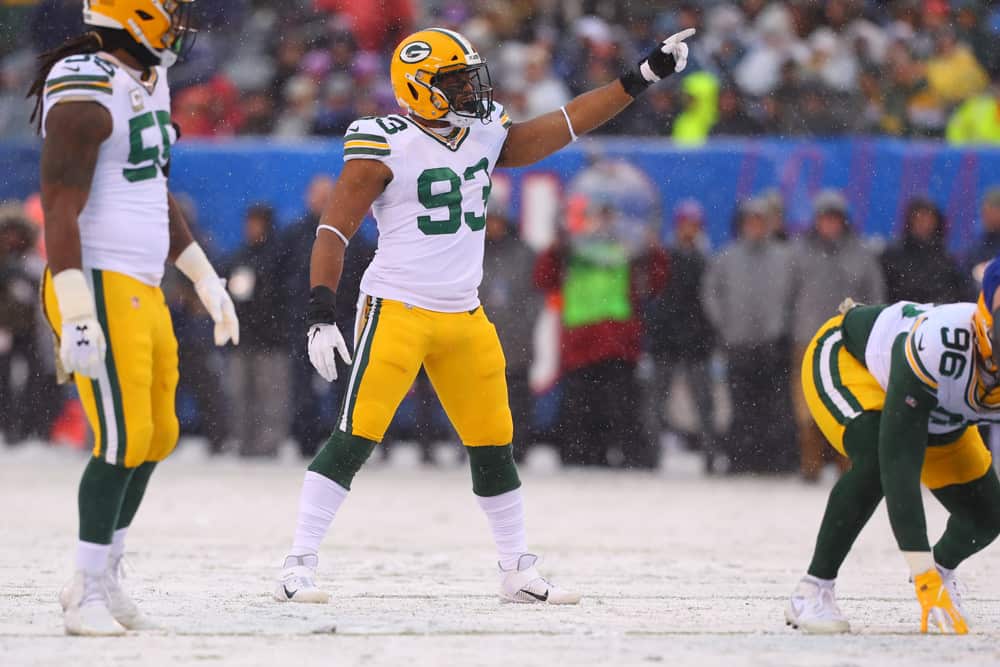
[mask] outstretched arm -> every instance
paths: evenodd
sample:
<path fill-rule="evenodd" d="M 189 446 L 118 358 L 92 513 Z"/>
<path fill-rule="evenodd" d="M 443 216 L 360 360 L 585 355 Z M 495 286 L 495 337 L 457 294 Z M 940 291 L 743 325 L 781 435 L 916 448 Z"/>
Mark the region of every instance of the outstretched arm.
<path fill-rule="evenodd" d="M 878 454 L 881 481 L 891 525 L 898 544 L 910 568 L 917 599 L 921 606 L 921 632 L 927 632 L 932 622 L 941 632 L 968 633 L 968 628 L 959 608 L 955 606 L 936 566 L 927 536 L 926 521 L 921 492 L 921 477 L 928 441 L 928 426 L 931 412 L 938 403 L 933 388 L 937 383 L 919 367 L 919 357 L 914 360 L 925 379 L 920 379 L 906 357 L 914 358 L 918 351 L 912 332 L 907 336 L 899 336 L 893 346 L 891 371 L 880 423 Z"/>
<path fill-rule="evenodd" d="M 673 73 L 682 71 L 686 65 L 688 48 L 684 41 L 695 33 L 695 29 L 686 29 L 665 40 L 634 68 L 615 81 L 580 95 L 561 108 L 528 121 L 512 124 L 497 163 L 499 167 L 516 167 L 530 165 L 554 153 L 580 136 L 592 131 L 616 116 L 650 85 Z"/>
<path fill-rule="evenodd" d="M 899 547 L 906 554 L 924 552 L 927 559 L 931 559 L 921 492 L 921 473 L 927 445 L 929 416 L 937 401 L 922 382 L 912 372 L 906 360 L 907 337 L 902 334 L 893 346 L 891 371 L 880 426 L 878 449 L 881 479 L 891 525 Z"/>

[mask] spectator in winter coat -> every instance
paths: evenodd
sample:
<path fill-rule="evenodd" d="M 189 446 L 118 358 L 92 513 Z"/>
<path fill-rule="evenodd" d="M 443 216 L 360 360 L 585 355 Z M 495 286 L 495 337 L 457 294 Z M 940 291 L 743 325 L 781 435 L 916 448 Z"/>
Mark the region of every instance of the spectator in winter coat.
<path fill-rule="evenodd" d="M 718 107 L 718 120 L 712 127 L 711 136 L 755 136 L 761 134 L 763 130 L 762 124 L 748 113 L 746 102 L 736 87 L 730 86 L 722 89 L 719 94 Z"/>
<path fill-rule="evenodd" d="M 693 398 L 698 420 L 694 430 L 682 434 L 690 448 L 704 450 L 708 471 L 713 470 L 715 449 L 714 420 L 714 403 L 709 368 L 709 362 L 715 336 L 702 304 L 701 288 L 708 261 L 705 253 L 706 239 L 703 229 L 704 210 L 698 201 L 689 199 L 680 202 L 674 209 L 674 244 L 669 250 L 670 281 L 666 289 L 644 309 L 649 351 L 653 361 L 653 377 L 648 397 L 651 431 L 657 435 L 669 426 L 663 411 L 674 379 L 679 373 L 683 376 Z"/>
<path fill-rule="evenodd" d="M 610 227 L 615 211 L 599 204 L 592 204 L 587 208 L 585 229 L 569 239 L 563 238 L 539 257 L 534 273 L 536 287 L 547 292 L 558 291 L 562 297 L 562 328 L 561 349 L 563 402 L 560 414 L 564 436 L 561 455 L 564 462 L 588 465 L 608 465 L 608 446 L 620 445 L 624 466 L 652 468 L 659 462 L 651 439 L 641 426 L 640 395 L 636 374 L 644 328 L 639 316 L 640 304 L 663 289 L 667 275 L 667 253 L 657 244 L 650 245 L 640 256 L 630 257 L 623 243 L 614 237 Z"/>
<path fill-rule="evenodd" d="M 737 220 L 737 238 L 712 259 L 703 281 L 701 293 L 705 312 L 727 357 L 727 379 L 733 407 L 733 415 L 725 443 L 730 462 L 730 472 L 771 472 L 788 467 L 788 439 L 781 427 L 789 411 L 788 394 L 783 390 L 788 369 L 786 347 L 789 306 L 792 291 L 791 260 L 788 244 L 774 238 L 769 229 L 766 204 L 760 200 L 752 200 L 741 207 Z"/>
<path fill-rule="evenodd" d="M 969 291 L 968 280 L 955 260 L 946 252 L 946 222 L 940 209 L 931 201 L 921 198 L 914 198 L 907 204 L 901 240 L 883 253 L 881 261 L 885 276 L 888 302 L 907 300 L 922 303 L 944 303 L 960 301 L 967 297 Z"/>
<path fill-rule="evenodd" d="M 244 323 L 240 346 L 232 351 L 227 377 L 231 399 L 232 435 L 236 438 L 239 453 L 244 456 L 276 456 L 279 446 L 288 435 L 289 417 L 288 413 L 289 379 L 288 341 L 283 324 L 286 320 L 286 299 L 280 278 L 282 254 L 275 230 L 273 209 L 265 204 L 255 204 L 248 209 L 244 225 L 244 244 L 226 262 L 227 283 L 239 318 Z"/>
<path fill-rule="evenodd" d="M 1000 255 L 1000 186 L 994 186 L 987 191 L 983 199 L 981 207 L 981 218 L 982 234 L 975 242 L 966 255 L 965 268 L 965 276 L 981 277 L 985 266 L 993 259 Z M 971 300 L 974 295 L 967 295 L 967 299 Z"/>
<path fill-rule="evenodd" d="M 43 322 L 38 296 L 44 264 L 37 251 L 38 228 L 27 219 L 19 203 L 0 204 L 0 430 L 8 443 L 14 444 L 31 437 L 48 439 L 51 426 L 62 406 L 61 393 L 55 382 L 54 373 L 47 362 L 48 347 L 52 341 Z M 22 379 L 17 379 L 19 366 L 23 374 Z"/>
<path fill-rule="evenodd" d="M 792 347 L 792 364 L 791 383 L 801 456 L 800 465 L 803 478 L 812 481 L 817 479 L 825 459 L 833 450 L 825 445 L 825 440 L 812 419 L 802 393 L 799 370 L 806 348 L 815 332 L 828 319 L 836 314 L 838 305 L 847 297 L 866 303 L 883 303 L 886 299 L 884 278 L 877 257 L 853 232 L 850 225 L 846 200 L 839 191 L 825 190 L 815 198 L 813 206 L 813 226 L 808 233 L 793 244 L 791 263 L 794 289 L 791 321 Z M 837 463 L 844 464 L 847 460 L 840 457 Z"/>
<path fill-rule="evenodd" d="M 487 217 L 483 277 L 479 291 L 482 304 L 498 332 L 506 361 L 506 376 L 514 427 L 514 457 L 521 460 L 532 442 L 534 398 L 529 383 L 529 372 L 533 358 L 533 332 L 542 305 L 540 295 L 534 288 L 532 273 L 535 262 L 535 253 L 516 236 L 502 207 L 491 205 Z"/>

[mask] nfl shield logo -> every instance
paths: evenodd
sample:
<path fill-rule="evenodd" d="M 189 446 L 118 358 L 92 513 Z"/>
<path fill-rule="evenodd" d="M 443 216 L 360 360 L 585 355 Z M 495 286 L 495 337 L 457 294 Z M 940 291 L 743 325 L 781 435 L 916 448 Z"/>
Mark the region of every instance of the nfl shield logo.
<path fill-rule="evenodd" d="M 135 296 L 131 297 L 131 303 L 133 308 L 135 309 L 139 309 L 140 305 L 140 301 L 139 297 Z"/>

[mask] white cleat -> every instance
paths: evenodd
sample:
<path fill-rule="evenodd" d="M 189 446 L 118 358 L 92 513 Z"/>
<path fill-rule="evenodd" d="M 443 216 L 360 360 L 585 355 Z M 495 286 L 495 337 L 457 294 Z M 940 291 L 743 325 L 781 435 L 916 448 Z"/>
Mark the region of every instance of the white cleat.
<path fill-rule="evenodd" d="M 155 630 L 159 627 L 144 615 L 133 600 L 129 597 L 121 584 L 121 580 L 125 577 L 124 564 L 124 558 L 120 556 L 117 560 L 111 561 L 109 558 L 109 566 L 105 576 L 105 584 L 108 595 L 109 609 L 116 621 L 128 630 Z"/>
<path fill-rule="evenodd" d="M 70 635 L 89 636 L 112 636 L 125 634 L 126 630 L 111 614 L 108 604 L 108 596 L 103 576 L 88 575 L 81 571 L 77 571 L 72 579 L 63 589 L 60 594 L 60 600 L 64 613 L 65 632 Z"/>
<path fill-rule="evenodd" d="M 834 634 L 850 632 L 849 622 L 839 608 L 836 601 L 833 583 L 820 580 L 807 575 L 797 585 L 785 610 L 785 618 L 787 624 L 806 633 L 821 634 Z"/>
<path fill-rule="evenodd" d="M 310 554 L 299 556 L 290 555 L 286 557 L 274 593 L 275 600 L 286 602 L 291 602 L 322 604 L 328 603 L 330 597 L 329 593 L 318 588 L 315 582 L 316 569 L 318 565 L 318 556 Z"/>
<path fill-rule="evenodd" d="M 539 557 L 533 554 L 522 554 L 519 559 L 516 569 L 506 570 L 500 567 L 500 597 L 501 601 L 527 604 L 544 603 L 555 605 L 574 605 L 579 603 L 581 595 L 577 593 L 566 591 L 554 585 L 541 576 L 535 567 Z"/>

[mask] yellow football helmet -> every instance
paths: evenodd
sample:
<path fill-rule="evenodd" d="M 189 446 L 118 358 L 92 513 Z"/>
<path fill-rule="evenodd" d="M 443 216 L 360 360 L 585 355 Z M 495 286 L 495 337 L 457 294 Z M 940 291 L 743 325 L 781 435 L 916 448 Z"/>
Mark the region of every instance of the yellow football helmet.
<path fill-rule="evenodd" d="M 168 67 L 175 63 L 179 57 L 193 46 L 195 32 L 190 26 L 191 10 L 194 0 L 84 0 L 83 22 L 88 25 L 126 31 L 135 41 L 145 47 L 151 54 L 159 59 L 159 64 Z"/>
<path fill-rule="evenodd" d="M 398 103 L 418 117 L 429 120 L 444 120 L 455 126 L 467 126 L 477 119 L 485 123 L 489 121 L 492 104 L 492 88 L 488 67 L 466 38 L 459 33 L 442 28 L 430 28 L 415 33 L 402 40 L 393 53 L 390 68 L 391 83 Z"/>
<path fill-rule="evenodd" d="M 1000 370 L 993 357 L 993 331 L 994 319 L 985 302 L 984 294 L 980 293 L 977 304 L 977 308 L 973 316 L 973 321 L 977 352 L 981 363 L 986 371 L 992 374 L 997 374 Z"/>

